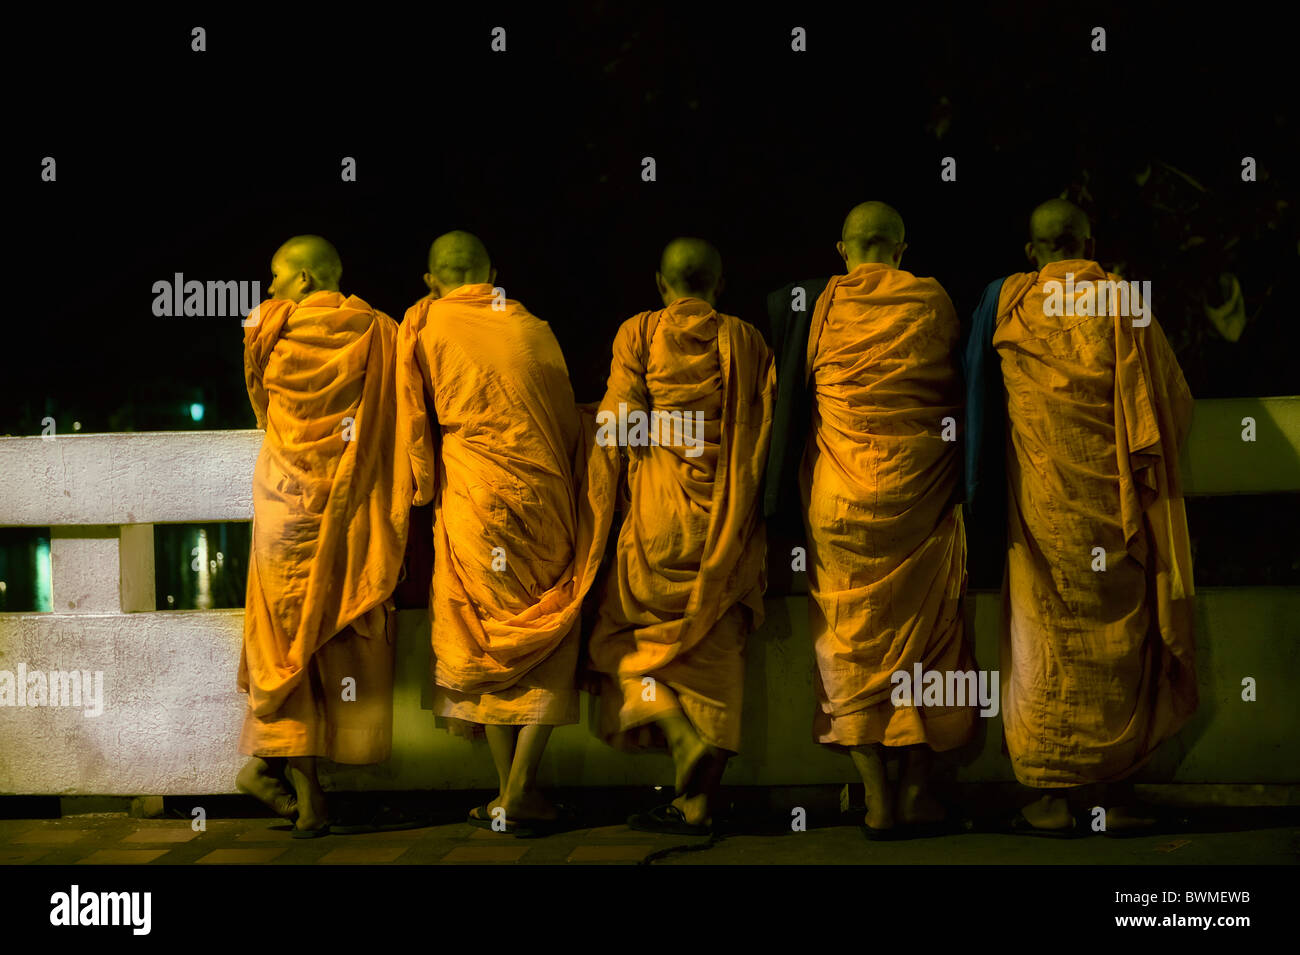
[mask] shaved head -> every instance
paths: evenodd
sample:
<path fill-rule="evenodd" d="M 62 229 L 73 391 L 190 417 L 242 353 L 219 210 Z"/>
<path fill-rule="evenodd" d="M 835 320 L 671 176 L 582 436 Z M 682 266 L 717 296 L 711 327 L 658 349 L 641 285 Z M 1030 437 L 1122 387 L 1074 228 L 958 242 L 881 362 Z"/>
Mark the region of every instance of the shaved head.
<path fill-rule="evenodd" d="M 1040 269 L 1048 263 L 1073 259 L 1090 259 L 1092 255 L 1092 237 L 1089 219 L 1082 209 L 1066 199 L 1055 198 L 1046 201 L 1034 209 L 1029 221 L 1029 242 L 1026 247 L 1027 255 Z"/>
<path fill-rule="evenodd" d="M 446 233 L 434 240 L 429 252 L 426 282 L 432 290 L 444 295 L 464 285 L 495 282 L 495 273 L 484 245 L 475 235 L 461 230 Z"/>
<path fill-rule="evenodd" d="M 870 201 L 857 205 L 849 212 L 842 226 L 841 240 L 837 248 L 850 270 L 865 262 L 875 262 L 897 266 L 906 247 L 904 224 L 897 210 L 882 202 Z"/>
<path fill-rule="evenodd" d="M 692 237 L 679 237 L 670 241 L 663 251 L 657 277 L 661 294 L 665 296 L 665 304 L 670 304 L 678 298 L 689 297 L 698 298 L 715 305 L 722 281 L 722 262 L 718 250 L 706 240 Z"/>
<path fill-rule="evenodd" d="M 284 298 L 297 301 L 316 291 L 327 290 L 337 291 L 342 272 L 341 260 L 335 247 L 323 237 L 315 235 L 299 235 L 291 238 L 278 249 L 272 259 L 273 278 L 270 291 L 273 298 Z"/>

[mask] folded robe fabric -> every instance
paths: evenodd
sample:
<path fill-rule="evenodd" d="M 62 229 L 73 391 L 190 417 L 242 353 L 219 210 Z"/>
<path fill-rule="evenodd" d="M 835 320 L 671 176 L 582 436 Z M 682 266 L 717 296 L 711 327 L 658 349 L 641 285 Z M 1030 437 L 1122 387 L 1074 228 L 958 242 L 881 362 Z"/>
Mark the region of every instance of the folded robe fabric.
<path fill-rule="evenodd" d="M 704 740 L 732 753 L 739 750 L 744 676 L 743 648 L 746 635 L 763 620 L 765 542 L 759 492 L 771 430 L 775 383 L 773 357 L 755 328 L 699 299 L 684 298 L 659 311 L 641 313 L 623 324 L 615 340 L 608 387 L 597 421 L 606 425 L 598 440 L 617 439 L 612 422 L 627 420 L 628 499 L 614 566 L 608 576 L 589 647 L 592 669 L 602 674 L 600 735 L 626 748 L 655 742 L 653 732 L 631 733 L 680 708 Z M 636 420 L 649 421 L 647 432 L 637 439 Z"/>
<path fill-rule="evenodd" d="M 937 282 L 880 264 L 866 262 L 845 276 L 833 276 L 818 300 L 810 328 L 805 369 L 814 390 L 812 430 L 800 475 L 807 522 L 810 626 L 817 660 L 814 738 L 825 744 L 902 746 L 923 743 L 938 751 L 964 744 L 974 729 L 974 699 L 937 701 L 909 685 L 896 693 L 895 673 L 935 672 L 970 671 L 973 665 L 964 636 L 965 536 L 959 501 L 962 472 L 954 426 L 961 413 L 961 383 L 955 358 L 960 328 L 948 296 Z M 895 705 L 894 699 L 912 699 L 917 705 Z"/>
<path fill-rule="evenodd" d="M 272 715 L 260 718 L 248 710 L 240 733 L 239 752 L 264 757 L 324 757 L 341 764 L 374 764 L 391 756 L 396 617 L 381 605 L 322 644 L 307 662 L 305 675 Z"/>
<path fill-rule="evenodd" d="M 321 290 L 296 303 L 279 299 L 263 303 L 246 324 L 244 352 L 246 387 L 260 427 L 267 431 L 254 473 L 254 514 L 239 687 L 249 693 L 250 710 L 242 740 L 260 755 L 321 755 L 349 762 L 369 762 L 384 758 L 391 735 L 391 690 L 383 686 L 384 659 L 391 678 L 392 649 L 385 605 L 397 582 L 405 546 L 410 488 L 409 469 L 396 466 L 396 323 L 358 298 Z M 280 712 L 288 705 L 293 714 L 325 712 L 302 696 L 342 695 L 342 686 L 310 689 L 313 657 L 344 628 L 342 639 L 359 644 L 332 656 L 352 656 L 366 672 L 378 675 L 355 685 L 357 709 L 375 714 L 374 730 L 351 730 L 334 751 L 332 730 Z M 297 749 L 318 750 L 323 746 L 330 752 L 288 752 Z"/>
<path fill-rule="evenodd" d="M 437 299 L 425 298 L 407 311 L 400 332 L 398 368 L 401 448 L 408 459 L 417 506 L 434 501 L 434 572 L 430 591 L 435 715 L 459 724 L 563 724 L 577 721 L 576 677 L 580 605 L 598 570 L 612 514 L 618 473 L 617 448 L 593 447 L 594 428 L 584 428 L 575 405 L 564 359 L 550 328 L 514 300 L 497 300 L 492 285 L 471 283 Z"/>
<path fill-rule="evenodd" d="M 1179 473 L 1179 449 L 1189 426 L 1193 399 L 1158 322 L 1136 327 L 1115 298 L 1101 315 L 1086 314 L 1090 283 L 1122 281 L 1091 261 L 1071 260 L 1049 264 L 1042 272 L 1012 275 L 1002 283 L 994 341 L 1007 394 L 1008 554 L 1002 634 L 1002 709 L 1007 745 L 1018 780 L 1033 787 L 1052 788 L 1122 779 L 1142 765 L 1159 743 L 1177 731 L 1196 709 L 1191 554 Z M 1072 272 L 1077 314 L 1063 316 L 1064 302 L 1046 309 L 1053 280 L 1064 285 Z"/>

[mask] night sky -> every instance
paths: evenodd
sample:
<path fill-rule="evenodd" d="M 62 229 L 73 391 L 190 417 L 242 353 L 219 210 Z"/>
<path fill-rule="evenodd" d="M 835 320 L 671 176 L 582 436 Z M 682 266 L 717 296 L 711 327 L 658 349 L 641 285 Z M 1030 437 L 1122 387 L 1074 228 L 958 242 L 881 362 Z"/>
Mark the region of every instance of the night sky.
<path fill-rule="evenodd" d="M 199 280 L 269 280 L 269 256 L 292 233 L 323 233 L 341 250 L 344 289 L 397 318 L 420 295 L 429 241 L 459 227 L 483 237 L 508 295 L 551 324 L 566 354 L 579 401 L 601 397 L 614 330 L 631 313 L 658 306 L 653 277 L 662 245 L 675 234 L 703 234 L 721 248 L 728 287 L 719 306 L 766 329 L 765 294 L 792 280 L 834 273 L 840 221 L 852 204 L 874 197 L 898 207 L 909 229 L 903 268 L 940 279 L 965 319 L 987 281 L 1023 268 L 1026 219 L 1034 204 L 1082 181 L 1090 189 L 1101 261 L 1125 260 L 1132 278 L 1154 278 L 1155 312 L 1180 348 L 1179 323 L 1205 325 L 1205 319 L 1175 313 L 1170 287 L 1187 285 L 1174 238 L 1197 229 L 1215 250 L 1228 232 L 1245 236 L 1225 257 L 1243 281 L 1251 323 L 1239 344 L 1210 341 L 1186 366 L 1196 395 L 1295 393 L 1293 308 L 1282 308 L 1278 279 L 1295 273 L 1295 211 L 1294 67 L 1283 30 L 1127 12 L 1063 15 L 1059 5 L 1001 7 L 987 15 L 791 5 L 784 11 L 730 16 L 690 5 L 668 12 L 594 2 L 547 13 L 473 9 L 453 20 L 435 9 L 405 18 L 311 20 L 314 8 L 277 8 L 244 21 L 187 12 L 145 22 L 54 14 L 12 27 L 11 45 L 39 64 L 13 90 L 6 158 L 18 262 L 6 335 L 0 433 L 38 434 L 43 414 L 86 431 L 253 427 L 241 375 L 241 331 L 233 318 L 154 318 L 152 282 L 180 273 Z M 1132 176 L 1153 159 L 1193 176 L 1214 199 L 1202 222 L 1142 203 Z M 1261 182 L 1240 182 L 1241 156 L 1259 160 Z M 1089 51 L 1091 26 L 1107 27 L 1108 52 Z M 790 52 L 791 27 L 808 29 L 808 53 Z M 207 53 L 190 51 L 191 26 L 207 27 Z M 340 181 L 341 157 L 357 158 L 358 182 Z M 940 182 L 941 157 L 957 158 L 957 182 Z M 57 183 L 39 181 L 43 156 L 57 158 Z M 507 28 L 507 53 L 490 51 L 492 26 Z M 641 157 L 656 158 L 658 181 L 641 181 Z M 185 411 L 196 400 L 208 409 L 199 425 Z"/>

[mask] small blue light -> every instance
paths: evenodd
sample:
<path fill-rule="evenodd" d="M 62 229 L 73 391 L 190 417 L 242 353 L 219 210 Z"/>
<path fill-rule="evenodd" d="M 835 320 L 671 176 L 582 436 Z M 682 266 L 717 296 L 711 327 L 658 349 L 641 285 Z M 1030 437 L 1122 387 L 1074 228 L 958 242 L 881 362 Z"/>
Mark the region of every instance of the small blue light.
<path fill-rule="evenodd" d="M 189 408 L 191 417 L 193 421 L 198 422 L 202 420 L 204 415 L 204 405 L 200 403 L 192 403 Z"/>

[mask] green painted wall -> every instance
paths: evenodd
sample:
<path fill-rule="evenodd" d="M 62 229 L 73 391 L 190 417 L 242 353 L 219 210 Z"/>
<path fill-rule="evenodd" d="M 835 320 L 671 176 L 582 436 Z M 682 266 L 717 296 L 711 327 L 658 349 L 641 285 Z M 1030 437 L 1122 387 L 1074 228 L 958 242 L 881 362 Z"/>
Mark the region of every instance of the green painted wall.
<path fill-rule="evenodd" d="M 1208 589 L 1198 594 L 1198 677 L 1202 704 L 1193 721 L 1163 747 L 1136 779 L 1149 782 L 1220 783 L 1300 783 L 1300 647 L 1300 588 Z M 847 782 L 856 778 L 847 756 L 811 742 L 812 664 L 805 596 L 769 598 L 767 623 L 749 639 L 743 751 L 727 770 L 726 782 L 738 785 L 776 785 Z M 429 630 L 425 613 L 409 610 L 401 615 L 393 759 L 374 769 L 341 769 L 329 777 L 338 788 L 377 789 L 430 788 L 493 788 L 496 781 L 486 744 L 463 741 L 438 728 L 428 707 Z M 554 732 L 541 775 L 545 785 L 652 785 L 672 783 L 671 762 L 665 754 L 624 755 L 601 743 L 589 730 L 590 699 L 583 693 L 583 722 Z M 998 717 L 980 720 L 975 741 L 945 758 L 945 772 L 964 782 L 1012 781 L 1009 763 L 1001 753 L 1001 721 Z M 998 595 L 974 594 L 977 664 L 987 670 L 997 667 Z M 1257 679 L 1257 701 L 1249 704 L 1241 699 L 1243 677 Z"/>

